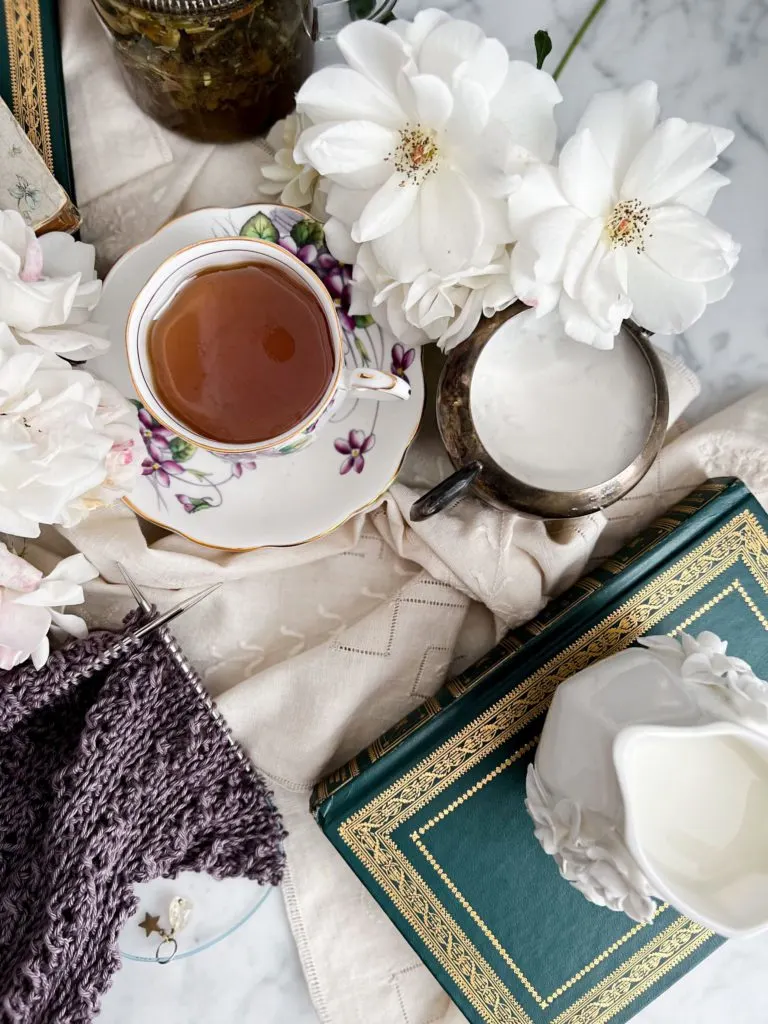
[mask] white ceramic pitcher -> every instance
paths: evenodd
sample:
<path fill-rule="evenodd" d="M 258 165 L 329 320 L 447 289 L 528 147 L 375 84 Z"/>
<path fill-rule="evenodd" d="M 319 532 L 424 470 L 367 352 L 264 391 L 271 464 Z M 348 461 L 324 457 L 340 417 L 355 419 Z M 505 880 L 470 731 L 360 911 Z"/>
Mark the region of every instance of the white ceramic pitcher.
<path fill-rule="evenodd" d="M 529 767 L 527 805 L 543 848 L 556 859 L 562 875 L 590 900 L 644 922 L 653 918 L 656 899 L 668 902 L 682 913 L 726 937 L 752 935 L 768 928 L 768 684 L 756 677 L 747 663 L 726 654 L 726 644 L 710 632 L 695 638 L 648 637 L 643 648 L 632 648 L 580 672 L 557 689 L 533 765 Z"/>

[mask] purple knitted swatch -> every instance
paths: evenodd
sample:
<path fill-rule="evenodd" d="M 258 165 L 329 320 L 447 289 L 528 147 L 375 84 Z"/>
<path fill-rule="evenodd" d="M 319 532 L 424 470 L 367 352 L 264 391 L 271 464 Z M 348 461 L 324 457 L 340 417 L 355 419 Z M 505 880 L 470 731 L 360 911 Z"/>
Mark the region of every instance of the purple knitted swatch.
<path fill-rule="evenodd" d="M 160 641 L 150 641 L 104 674 L 72 684 L 77 668 L 114 641 L 114 635 L 101 633 L 52 654 L 42 671 L 26 665 L 0 676 L 0 1023 L 12 1024 L 84 1024 L 97 1014 L 101 997 L 121 963 L 116 941 L 121 927 L 137 906 L 132 885 L 158 877 L 173 877 L 182 870 L 206 871 L 217 877 L 243 876 L 276 886 L 283 876 L 285 831 L 262 779 L 241 764 L 225 732 L 192 686 L 183 678 Z"/>

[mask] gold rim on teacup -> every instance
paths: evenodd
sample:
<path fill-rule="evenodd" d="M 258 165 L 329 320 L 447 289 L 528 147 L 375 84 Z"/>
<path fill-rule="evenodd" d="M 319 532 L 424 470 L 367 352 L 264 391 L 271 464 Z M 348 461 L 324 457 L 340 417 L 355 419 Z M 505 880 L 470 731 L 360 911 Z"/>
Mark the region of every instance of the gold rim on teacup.
<path fill-rule="evenodd" d="M 505 471 L 489 453 L 478 436 L 471 412 L 470 391 L 474 369 L 485 346 L 506 320 L 530 308 L 519 301 L 505 310 L 482 322 L 467 339 L 450 352 L 443 367 L 438 384 L 437 421 L 440 435 L 456 471 L 416 501 L 410 511 L 411 521 L 421 521 L 451 507 L 471 492 L 493 507 L 544 519 L 563 519 L 580 517 L 610 506 L 635 487 L 650 469 L 664 442 L 668 425 L 669 399 L 666 377 L 660 360 L 649 340 L 649 335 L 629 320 L 624 322 L 623 329 L 637 346 L 648 367 L 654 392 L 654 406 L 647 436 L 639 453 L 620 473 L 594 486 L 578 490 L 554 491 L 528 484 Z"/>

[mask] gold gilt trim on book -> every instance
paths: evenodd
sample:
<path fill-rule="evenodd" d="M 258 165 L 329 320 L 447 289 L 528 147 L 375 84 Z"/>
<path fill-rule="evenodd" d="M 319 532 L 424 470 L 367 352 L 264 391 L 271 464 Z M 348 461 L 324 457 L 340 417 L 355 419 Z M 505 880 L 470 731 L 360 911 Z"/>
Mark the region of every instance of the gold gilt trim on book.
<path fill-rule="evenodd" d="M 40 12 L 37 0 L 3 0 L 7 30 L 8 57 L 10 65 L 13 113 L 52 172 L 53 170 L 53 153 L 50 130 L 45 80 L 45 67 Z"/>
<path fill-rule="evenodd" d="M 545 712 L 557 684 L 593 662 L 624 649 L 668 615 L 695 598 L 696 594 L 740 561 L 768 594 L 768 537 L 751 511 L 740 513 L 544 665 L 339 826 L 337 834 L 366 871 L 374 879 L 430 953 L 486 1024 L 532 1024 L 527 1013 L 393 840 L 393 833 L 474 767 Z M 610 975 L 559 1015 L 555 1024 L 604 1024 L 709 939 L 711 932 L 682 918 L 643 947 Z"/>
<path fill-rule="evenodd" d="M 477 925 L 518 979 L 541 1008 L 546 1008 L 608 957 L 647 926 L 641 923 L 632 927 L 581 969 L 560 985 L 547 996 L 542 996 L 485 922 L 461 892 L 427 847 L 423 839 L 427 832 L 449 815 L 535 747 L 538 741 L 537 737 L 518 749 L 488 773 L 411 834 L 412 841 L 452 894 Z M 669 909 L 669 904 L 662 904 L 654 911 L 654 918 Z"/>

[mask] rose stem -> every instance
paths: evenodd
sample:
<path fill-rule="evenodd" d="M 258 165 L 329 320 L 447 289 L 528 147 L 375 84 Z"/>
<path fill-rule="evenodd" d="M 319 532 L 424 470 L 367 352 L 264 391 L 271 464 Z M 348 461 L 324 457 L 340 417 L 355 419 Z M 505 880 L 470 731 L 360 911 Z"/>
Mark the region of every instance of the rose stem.
<path fill-rule="evenodd" d="M 558 64 L 552 76 L 556 81 L 564 69 L 570 58 L 582 40 L 584 36 L 594 20 L 605 5 L 608 0 L 597 0 L 582 24 L 574 36 L 564 55 Z"/>

